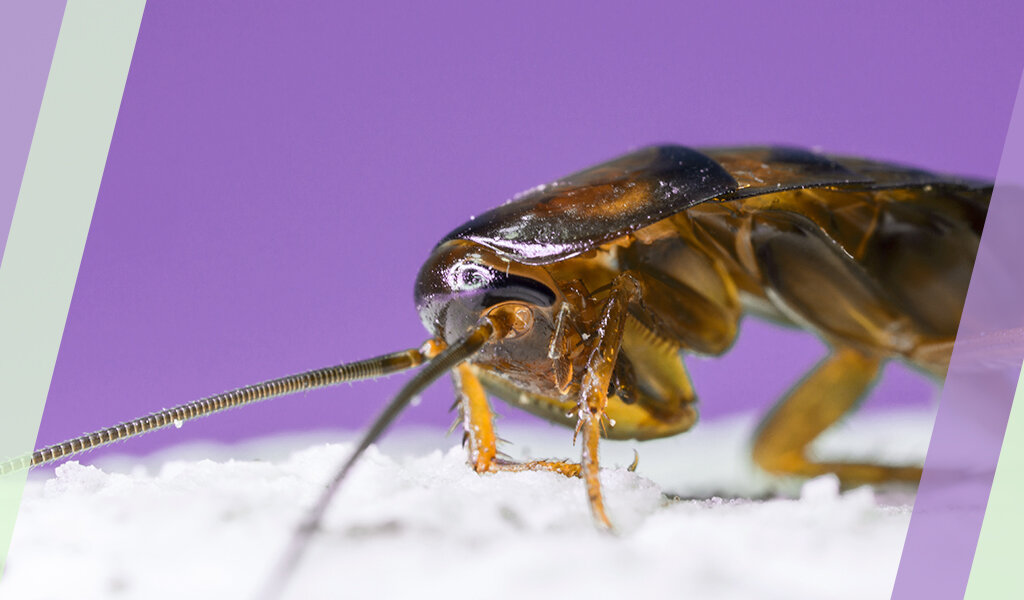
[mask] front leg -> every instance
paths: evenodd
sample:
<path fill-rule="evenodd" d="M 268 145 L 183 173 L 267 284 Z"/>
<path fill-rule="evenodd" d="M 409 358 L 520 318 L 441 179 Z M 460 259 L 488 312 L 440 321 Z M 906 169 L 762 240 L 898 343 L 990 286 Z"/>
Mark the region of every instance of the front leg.
<path fill-rule="evenodd" d="M 584 480 L 593 517 L 598 527 L 609 531 L 613 528 L 606 514 L 600 489 L 598 447 L 607 416 L 608 392 L 623 336 L 628 304 L 639 296 L 639 285 L 629 273 L 618 276 L 606 289 L 608 293 L 599 304 L 601 311 L 597 319 L 587 324 L 587 346 L 583 349 L 587 357 L 583 370 L 577 401 L 577 418 L 576 434 L 583 433 L 582 459 L 579 464 L 564 461 L 538 460 L 520 463 L 508 461 L 499 458 L 493 424 L 493 415 L 484 390 L 471 365 L 464 363 L 454 370 L 453 378 L 458 398 L 469 456 L 469 462 L 478 473 L 503 471 L 546 470 L 569 476 L 581 476 Z M 636 469 L 635 460 L 630 470 Z"/>
<path fill-rule="evenodd" d="M 622 339 L 628 303 L 639 295 L 639 286 L 632 276 L 626 274 L 618 276 L 612 283 L 609 294 L 603 303 L 600 317 L 591 332 L 592 343 L 580 387 L 576 433 L 583 432 L 583 443 L 581 463 L 583 476 L 593 517 L 598 527 L 609 531 L 613 528 L 606 514 L 600 489 L 598 447 L 603 427 L 608 400 L 608 391 Z"/>
<path fill-rule="evenodd" d="M 468 363 L 462 363 L 453 372 L 453 379 L 462 418 L 465 440 L 468 452 L 468 461 L 477 473 L 508 471 L 547 470 L 570 477 L 579 477 L 581 465 L 571 462 L 551 460 L 536 460 L 519 463 L 498 458 L 497 441 L 493 424 L 493 414 L 483 388 Z"/>
<path fill-rule="evenodd" d="M 467 448 L 469 464 L 479 473 L 492 471 L 497 453 L 496 440 L 493 424 L 493 414 L 482 386 L 467 363 L 461 363 L 453 372 L 453 381 L 464 431 L 464 444 Z"/>

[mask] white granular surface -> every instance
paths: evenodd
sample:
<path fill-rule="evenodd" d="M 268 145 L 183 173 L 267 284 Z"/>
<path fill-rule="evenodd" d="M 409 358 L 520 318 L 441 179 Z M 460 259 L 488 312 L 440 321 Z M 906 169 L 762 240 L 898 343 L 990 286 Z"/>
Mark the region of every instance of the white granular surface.
<path fill-rule="evenodd" d="M 774 481 L 753 469 L 746 454 L 751 417 L 702 423 L 694 432 L 662 441 L 604 444 L 602 483 L 610 516 L 620 531 L 618 537 L 601 534 L 592 526 L 581 481 L 546 473 L 505 473 L 477 476 L 466 466 L 464 452 L 439 432 L 398 432 L 370 451 L 343 487 L 286 593 L 288 598 L 554 598 L 827 599 L 889 598 L 910 516 L 912 491 L 862 488 L 842 493 L 831 476 L 804 483 Z M 348 443 L 309 445 L 324 436 L 293 436 L 233 447 L 185 448 L 138 463 L 138 459 L 108 461 L 102 469 L 73 462 L 57 468 L 55 476 L 29 479 L 0 594 L 3 599 L 256 598 L 296 523 L 350 447 Z M 922 462 L 932 422 L 931 413 L 870 414 L 842 425 L 818 445 L 822 454 Z M 514 457 L 574 457 L 568 430 L 544 427 L 501 431 L 516 444 L 505 449 Z M 637 473 L 625 471 L 635 447 L 641 454 Z"/>

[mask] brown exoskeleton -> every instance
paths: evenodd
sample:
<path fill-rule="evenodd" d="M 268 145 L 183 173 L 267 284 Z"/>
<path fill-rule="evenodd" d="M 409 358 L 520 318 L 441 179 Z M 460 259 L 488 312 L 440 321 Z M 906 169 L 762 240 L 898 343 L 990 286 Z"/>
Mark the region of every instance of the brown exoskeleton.
<path fill-rule="evenodd" d="M 417 282 L 418 308 L 426 326 L 440 338 L 453 343 L 483 317 L 501 323 L 499 334 L 456 370 L 472 464 L 478 470 L 545 468 L 584 476 L 596 522 L 607 527 L 597 480 L 597 448 L 599 437 L 648 439 L 687 431 L 697 420 L 696 399 L 679 352 L 719 355 L 732 345 L 743 312 L 806 328 L 826 339 L 833 352 L 763 420 L 754 445 L 754 461 L 772 473 L 807 476 L 833 472 L 845 483 L 918 480 L 920 468 L 847 463 L 816 463 L 805 457 L 805 447 L 854 405 L 875 378 L 884 359 L 899 358 L 940 377 L 948 363 L 990 193 L 988 187 L 869 161 L 833 158 L 793 149 L 727 149 L 696 152 L 676 146 L 645 149 L 541 188 L 453 232 L 433 251 Z M 485 391 L 555 422 L 566 423 L 584 436 L 581 465 L 543 462 L 512 466 L 497 461 Z"/>
<path fill-rule="evenodd" d="M 362 439 L 309 516 L 282 568 L 288 572 L 347 470 L 418 392 L 446 372 L 453 372 L 472 467 L 478 472 L 541 469 L 583 478 L 596 524 L 609 529 L 598 480 L 600 437 L 646 439 L 673 435 L 690 429 L 697 420 L 696 397 L 680 354 L 720 355 L 734 342 L 741 316 L 751 314 L 808 330 L 825 339 L 832 352 L 763 419 L 754 443 L 754 461 L 771 473 L 808 477 L 833 472 L 846 484 L 918 480 L 920 467 L 813 461 L 804 449 L 857 403 L 888 359 L 900 359 L 940 378 L 947 367 L 991 192 L 990 185 L 862 159 L 833 157 L 790 148 L 745 148 L 696 151 L 675 145 L 642 149 L 533 190 L 451 232 L 434 250 L 416 280 L 416 306 L 432 338 L 420 348 L 267 382 L 187 404 L 37 451 L 34 455 L 0 466 L 0 471 L 47 462 L 104 443 L 241 404 L 291 392 L 400 371 L 426 362 Z M 574 429 L 583 438 L 580 463 L 544 460 L 516 464 L 499 458 L 487 394 Z"/>

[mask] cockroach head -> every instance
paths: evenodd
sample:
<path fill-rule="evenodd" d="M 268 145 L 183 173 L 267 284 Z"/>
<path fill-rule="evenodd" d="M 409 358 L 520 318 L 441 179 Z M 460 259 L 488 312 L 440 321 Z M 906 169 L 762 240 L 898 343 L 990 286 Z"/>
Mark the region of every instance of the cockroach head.
<path fill-rule="evenodd" d="M 418 275 L 415 291 L 416 306 L 422 321 L 428 330 L 450 343 L 460 338 L 483 317 L 490 315 L 506 328 L 503 338 L 524 333 L 531 328 L 536 310 L 549 312 L 559 296 L 554 282 L 543 267 L 524 265 L 507 258 L 484 246 L 464 240 L 450 240 L 436 247 Z"/>

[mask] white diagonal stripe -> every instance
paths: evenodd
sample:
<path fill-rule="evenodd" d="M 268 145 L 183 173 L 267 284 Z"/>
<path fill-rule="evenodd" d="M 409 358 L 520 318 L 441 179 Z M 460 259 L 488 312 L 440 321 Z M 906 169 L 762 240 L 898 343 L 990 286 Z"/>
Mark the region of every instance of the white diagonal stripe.
<path fill-rule="evenodd" d="M 68 0 L 0 270 L 0 426 L 0 456 L 16 456 L 32 451 L 67 315 L 146 0 Z M 0 565 L 5 558 L 25 478 L 24 472 L 0 479 Z"/>

